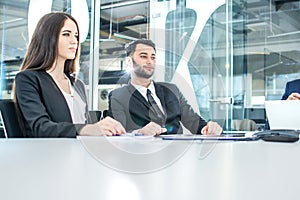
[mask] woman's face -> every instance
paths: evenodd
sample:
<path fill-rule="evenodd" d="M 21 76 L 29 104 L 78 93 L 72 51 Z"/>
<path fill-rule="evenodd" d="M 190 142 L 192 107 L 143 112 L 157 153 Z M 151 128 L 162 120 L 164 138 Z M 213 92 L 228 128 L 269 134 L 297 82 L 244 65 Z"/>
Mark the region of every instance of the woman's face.
<path fill-rule="evenodd" d="M 64 24 L 60 32 L 58 40 L 58 59 L 64 59 L 62 60 L 70 59 L 74 59 L 76 55 L 76 51 L 78 47 L 78 32 L 76 24 L 71 20 L 69 19 L 67 19 Z"/>

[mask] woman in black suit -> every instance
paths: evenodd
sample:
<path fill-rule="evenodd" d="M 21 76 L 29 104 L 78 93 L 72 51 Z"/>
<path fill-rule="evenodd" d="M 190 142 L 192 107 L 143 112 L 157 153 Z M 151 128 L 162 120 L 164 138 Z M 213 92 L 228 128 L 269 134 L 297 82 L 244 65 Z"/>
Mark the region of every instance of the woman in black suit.
<path fill-rule="evenodd" d="M 120 123 L 109 117 L 93 124 L 89 118 L 87 100 L 84 83 L 76 77 L 76 73 L 79 67 L 79 31 L 77 22 L 72 16 L 66 13 L 50 13 L 43 16 L 38 23 L 25 56 L 19 72 L 16 76 L 15 83 L 15 99 L 24 122 L 27 137 L 75 137 L 78 135 L 112 135 L 125 133 L 124 129 Z"/>

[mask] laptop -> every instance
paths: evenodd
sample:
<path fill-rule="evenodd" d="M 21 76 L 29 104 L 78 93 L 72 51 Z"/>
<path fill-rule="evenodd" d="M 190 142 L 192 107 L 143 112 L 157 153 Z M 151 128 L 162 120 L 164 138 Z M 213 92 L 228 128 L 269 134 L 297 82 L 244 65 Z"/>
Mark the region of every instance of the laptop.
<path fill-rule="evenodd" d="M 266 114 L 268 119 L 269 125 L 271 130 L 300 130 L 300 101 L 298 100 L 266 100 L 265 103 Z"/>

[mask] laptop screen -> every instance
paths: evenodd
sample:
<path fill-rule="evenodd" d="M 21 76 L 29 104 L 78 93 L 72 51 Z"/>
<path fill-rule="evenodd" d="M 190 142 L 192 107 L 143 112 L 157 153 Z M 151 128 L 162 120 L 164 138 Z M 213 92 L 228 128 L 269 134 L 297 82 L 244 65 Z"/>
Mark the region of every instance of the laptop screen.
<path fill-rule="evenodd" d="M 296 100 L 266 100 L 265 103 L 266 112 L 270 127 L 271 130 L 277 129 L 300 130 L 300 116 L 299 118 L 300 112 L 300 101 Z"/>

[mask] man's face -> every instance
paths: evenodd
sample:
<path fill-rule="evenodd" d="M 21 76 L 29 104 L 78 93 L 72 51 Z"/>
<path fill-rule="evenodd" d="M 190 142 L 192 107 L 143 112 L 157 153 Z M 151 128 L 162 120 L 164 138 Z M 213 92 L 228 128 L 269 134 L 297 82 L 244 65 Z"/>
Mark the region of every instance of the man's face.
<path fill-rule="evenodd" d="M 150 78 L 154 73 L 156 61 L 155 52 L 155 50 L 150 46 L 142 44 L 138 44 L 136 47 L 136 49 L 133 54 L 131 58 L 132 58 L 132 61 L 133 71 L 137 77 L 146 78 Z"/>

